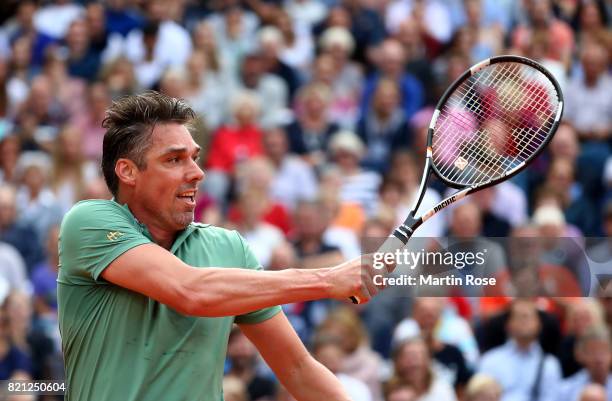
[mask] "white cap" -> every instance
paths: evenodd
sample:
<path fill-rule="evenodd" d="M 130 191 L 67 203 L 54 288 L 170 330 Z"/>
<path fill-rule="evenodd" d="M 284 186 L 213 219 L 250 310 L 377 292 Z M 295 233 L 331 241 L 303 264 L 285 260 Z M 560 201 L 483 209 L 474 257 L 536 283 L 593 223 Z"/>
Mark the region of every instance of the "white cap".
<path fill-rule="evenodd" d="M 325 30 L 321 36 L 319 44 L 322 48 L 326 50 L 335 45 L 339 46 L 345 49 L 348 53 L 352 53 L 355 47 L 355 42 L 349 30 L 345 28 L 341 27 L 332 27 Z"/>
<path fill-rule="evenodd" d="M 360 158 L 362 157 L 365 151 L 365 148 L 360 138 L 354 133 L 351 131 L 345 130 L 337 133 L 333 135 L 330 142 L 329 147 L 332 153 L 335 154 L 340 151 L 344 151 L 349 152 Z"/>
<path fill-rule="evenodd" d="M 560 227 L 558 226 L 563 226 L 567 223 L 564 215 L 562 211 L 557 206 L 549 205 L 545 205 L 537 208 L 534 213 L 532 221 L 537 226 L 541 226 L 550 225 Z"/>

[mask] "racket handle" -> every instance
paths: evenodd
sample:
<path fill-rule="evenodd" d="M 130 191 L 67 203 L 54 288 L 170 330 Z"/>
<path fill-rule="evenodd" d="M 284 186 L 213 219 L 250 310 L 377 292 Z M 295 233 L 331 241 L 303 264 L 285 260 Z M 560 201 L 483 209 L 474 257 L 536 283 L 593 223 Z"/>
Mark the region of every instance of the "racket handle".
<path fill-rule="evenodd" d="M 413 230 L 405 225 L 401 225 L 393 233 L 393 235 L 389 236 L 376 252 L 377 253 L 392 253 L 399 249 L 401 249 L 405 246 L 413 232 Z M 361 302 L 358 296 L 353 295 L 349 298 L 353 304 L 360 304 Z M 387 273 L 391 273 L 388 270 Z"/>

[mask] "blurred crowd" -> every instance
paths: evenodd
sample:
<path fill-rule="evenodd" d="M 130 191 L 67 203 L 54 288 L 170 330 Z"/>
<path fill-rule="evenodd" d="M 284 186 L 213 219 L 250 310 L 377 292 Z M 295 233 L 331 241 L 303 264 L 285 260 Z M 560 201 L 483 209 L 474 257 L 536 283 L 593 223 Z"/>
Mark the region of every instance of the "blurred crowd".
<path fill-rule="evenodd" d="M 0 378 L 62 379 L 63 369 L 56 311 L 57 243 L 61 217 L 80 199 L 111 198 L 100 173 L 105 108 L 122 96 L 153 89 L 186 100 L 199 115 L 193 136 L 202 147 L 206 178 L 197 196 L 196 220 L 240 231 L 266 269 L 325 267 L 366 252 L 364 244 L 386 237 L 406 215 L 416 195 L 422 171 L 427 129 L 436 103 L 446 87 L 475 62 L 500 54 L 518 54 L 537 60 L 553 72 L 566 96 L 563 122 L 548 149 L 527 170 L 507 182 L 481 192 L 435 216 L 415 232 L 428 250 L 436 248 L 435 238 L 529 238 L 497 253 L 495 270 L 512 262 L 526 268 L 511 271 L 501 294 L 478 298 L 462 293 L 436 298 L 409 298 L 383 294 L 364 307 L 322 301 L 285 305 L 284 311 L 315 357 L 339 377 L 355 401 L 612 401 L 612 291 L 599 281 L 593 291 L 590 273 L 567 252 L 548 252 L 532 245 L 540 238 L 569 239 L 592 258 L 612 268 L 612 69 L 612 0 L 5 0 L 0 5 Z M 226 401 L 285 401 L 290 399 L 240 331 L 233 331 L 228 346 L 227 374 L 224 383 Z M 451 192 L 432 179 L 418 214 L 436 204 Z"/>

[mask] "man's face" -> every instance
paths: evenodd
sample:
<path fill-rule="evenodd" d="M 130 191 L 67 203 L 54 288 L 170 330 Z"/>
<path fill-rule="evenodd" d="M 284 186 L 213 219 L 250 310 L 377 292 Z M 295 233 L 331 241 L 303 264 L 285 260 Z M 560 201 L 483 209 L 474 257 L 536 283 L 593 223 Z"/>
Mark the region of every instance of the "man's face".
<path fill-rule="evenodd" d="M 247 368 L 255 364 L 257 356 L 257 350 L 253 344 L 248 339 L 243 333 L 236 333 L 228 343 L 227 354 L 234 366 L 239 369 Z"/>
<path fill-rule="evenodd" d="M 509 336 L 520 342 L 527 342 L 536 340 L 540 331 L 540 323 L 536 307 L 532 304 L 527 302 L 518 302 L 512 307 L 508 325 Z"/>
<path fill-rule="evenodd" d="M 414 309 L 413 317 L 417 322 L 422 331 L 426 332 L 428 334 L 434 330 L 435 326 L 439 319 L 442 312 L 442 306 L 443 308 L 442 300 L 438 298 L 420 298 Z"/>
<path fill-rule="evenodd" d="M 578 360 L 589 372 L 592 378 L 599 380 L 605 379 L 612 365 L 612 354 L 609 342 L 602 340 L 597 340 L 593 339 L 586 342 L 578 351 L 576 356 Z"/>
<path fill-rule="evenodd" d="M 177 123 L 157 124 L 152 131 L 151 144 L 145 156 L 146 166 L 143 170 L 137 170 L 134 185 L 134 201 L 138 209 L 145 215 L 147 224 L 152 224 L 160 229 L 168 231 L 180 231 L 192 222 L 194 218 L 195 199 L 198 186 L 205 175 L 198 165 L 198 156 L 200 149 L 185 126 Z"/>

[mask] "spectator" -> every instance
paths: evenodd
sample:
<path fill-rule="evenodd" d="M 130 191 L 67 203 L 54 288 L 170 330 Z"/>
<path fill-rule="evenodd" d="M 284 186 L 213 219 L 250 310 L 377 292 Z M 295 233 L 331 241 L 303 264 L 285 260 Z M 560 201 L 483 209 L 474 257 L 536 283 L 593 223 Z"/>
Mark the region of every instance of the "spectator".
<path fill-rule="evenodd" d="M 16 175 L 17 163 L 19 159 L 21 150 L 21 141 L 17 135 L 5 135 L 4 137 L 0 137 L 0 184 L 9 184 L 17 182 Z"/>
<path fill-rule="evenodd" d="M 417 395 L 415 391 L 411 385 L 404 383 L 400 381 L 396 381 L 390 380 L 384 384 L 384 393 L 386 401 L 417 401 Z"/>
<path fill-rule="evenodd" d="M 330 118 L 344 128 L 352 129 L 359 118 L 359 97 L 362 91 L 363 83 L 363 73 L 359 65 L 349 59 L 355 50 L 355 42 L 349 30 L 343 27 L 330 27 L 321 34 L 319 42 L 322 53 L 315 62 L 313 80 L 325 84 L 331 88 L 332 96 L 329 107 Z"/>
<path fill-rule="evenodd" d="M 561 207 L 567 222 L 574 225 L 580 229 L 585 236 L 593 236 L 599 233 L 598 211 L 591 201 L 582 191 L 579 185 L 575 183 L 575 169 L 570 160 L 562 159 L 556 159 L 551 164 L 546 178 L 545 185 L 550 189 L 557 192 L 561 201 Z"/>
<path fill-rule="evenodd" d="M 515 48 L 525 49 L 534 35 L 540 32 L 547 34 L 555 45 L 549 48 L 550 53 L 546 57 L 563 62 L 564 65 L 569 66 L 570 57 L 574 47 L 574 36 L 570 27 L 564 22 L 556 18 L 553 13 L 551 0 L 526 0 L 525 7 L 527 12 L 528 22 L 520 25 L 512 32 L 512 43 Z"/>
<path fill-rule="evenodd" d="M 294 23 L 288 13 L 284 9 L 280 9 L 273 13 L 272 23 L 279 30 L 283 38 L 284 46 L 279 55 L 282 61 L 291 67 L 305 72 L 312 61 L 314 54 L 314 46 L 310 32 L 306 26 Z"/>
<path fill-rule="evenodd" d="M 411 386 L 417 395 L 416 401 L 453 401 L 457 399 L 451 384 L 441 378 L 430 358 L 429 351 L 424 341 L 418 338 L 413 338 L 400 343 L 393 354 L 394 374 L 392 380 L 406 383 Z"/>
<path fill-rule="evenodd" d="M 580 46 L 584 46 L 590 41 L 598 42 L 609 47 L 611 38 L 610 33 L 607 27 L 610 21 L 610 14 L 606 9 L 603 1 L 598 0 L 578 2 L 574 15 L 574 19 L 572 22 L 575 27 L 577 34 L 577 41 Z"/>
<path fill-rule="evenodd" d="M 607 71 L 609 64 L 606 48 L 595 42 L 588 42 L 580 51 L 580 60 L 584 76 L 576 76 L 570 80 L 567 90 L 573 95 L 568 98 L 565 119 L 573 124 L 577 129 L 579 136 L 582 140 L 604 141 L 609 138 L 612 127 L 612 101 L 608 95 L 612 89 L 612 79 Z"/>
<path fill-rule="evenodd" d="M 38 8 L 35 1 L 28 0 L 19 2 L 15 17 L 14 24 L 8 28 L 6 33 L 10 41 L 13 42 L 21 37 L 25 37 L 29 38 L 31 45 L 31 63 L 36 66 L 41 66 L 43 62 L 45 52 L 48 46 L 57 43 L 57 39 L 40 31 L 35 25 L 34 18 Z"/>
<path fill-rule="evenodd" d="M 82 199 L 86 184 L 99 175 L 97 166 L 92 162 L 84 159 L 81 151 L 82 147 L 82 140 L 81 133 L 75 130 L 75 128 L 70 126 L 65 126 L 58 135 L 53 151 L 53 167 L 51 173 L 51 186 L 64 212 L 68 211 L 74 203 Z"/>
<path fill-rule="evenodd" d="M 417 1 L 419 0 L 395 0 L 388 6 L 386 14 L 386 23 L 388 31 L 395 32 L 402 21 L 411 16 L 415 17 L 415 22 L 419 29 L 419 35 L 426 38 L 430 43 L 429 48 L 437 52 L 438 47 L 450 41 L 454 28 L 451 22 L 451 16 L 448 8 L 443 2 L 435 0 Z"/>
<path fill-rule="evenodd" d="M 34 16 L 34 25 L 39 31 L 53 38 L 58 39 L 63 38 L 67 32 L 71 23 L 82 15 L 83 11 L 83 7 L 75 3 L 71 0 L 55 0 L 43 7 L 38 9 Z"/>
<path fill-rule="evenodd" d="M 381 401 L 382 393 L 380 382 L 380 370 L 382 361 L 379 355 L 372 351 L 368 343 L 367 334 L 357 314 L 352 310 L 346 307 L 338 307 L 330 313 L 317 329 L 317 333 L 320 337 L 325 335 L 335 337 L 341 340 L 341 347 L 345 354 L 345 359 L 340 371 L 365 383 L 371 392 L 374 401 Z"/>
<path fill-rule="evenodd" d="M 400 223 L 406 218 L 415 200 L 419 187 L 419 175 L 421 172 L 413 154 L 406 151 L 396 151 L 392 158 L 389 179 L 398 183 L 401 188 L 399 205 L 396 209 L 397 222 Z M 444 234 L 446 224 L 444 218 L 445 210 L 430 219 L 427 225 L 423 225 L 415 230 L 415 235 L 418 237 L 429 238 L 438 237 Z M 439 193 L 431 187 L 427 187 L 422 199 L 421 204 L 415 214 L 420 215 L 429 209 L 434 207 L 442 199 Z"/>
<path fill-rule="evenodd" d="M 581 393 L 579 401 L 603 401 L 607 399 L 606 394 L 604 386 L 594 384 L 590 384 L 585 387 Z"/>
<path fill-rule="evenodd" d="M 130 54 L 128 48 L 127 57 L 134 66 L 134 70 L 136 78 L 140 87 L 147 89 L 153 88 L 161 77 L 166 66 L 160 58 L 155 56 L 156 46 L 159 41 L 159 22 L 148 22 L 143 28 L 140 33 L 141 37 L 141 52 L 138 56 Z"/>
<path fill-rule="evenodd" d="M 108 87 L 101 82 L 97 82 L 90 85 L 87 92 L 87 104 L 85 112 L 74 115 L 69 124 L 74 126 L 77 131 L 81 132 L 83 137 L 82 144 L 83 145 L 82 152 L 86 159 L 97 162 L 101 159 L 104 130 L 102 127 L 102 122 L 105 116 L 106 109 L 110 106 L 111 98 Z"/>
<path fill-rule="evenodd" d="M 388 170 L 392 150 L 406 149 L 412 142 L 412 133 L 400 104 L 400 89 L 393 80 L 381 79 L 378 84 L 370 108 L 359 122 L 357 132 L 367 149 L 362 164 L 382 174 Z"/>
<path fill-rule="evenodd" d="M 378 83 L 381 78 L 387 78 L 394 81 L 400 87 L 401 103 L 406 118 L 409 119 L 424 105 L 424 97 L 423 88 L 419 81 L 412 75 L 406 72 L 406 55 L 403 48 L 400 43 L 393 39 L 388 39 L 380 45 L 378 50 L 377 65 L 378 70 L 369 76 L 365 84 L 361 107 L 361 116 L 365 115 L 373 99 L 374 92 Z"/>
<path fill-rule="evenodd" d="M 101 74 L 101 79 L 107 87 L 110 93 L 112 99 L 117 99 L 123 96 L 136 93 L 139 84 L 138 83 L 133 65 L 126 57 L 119 57 L 104 67 Z"/>
<path fill-rule="evenodd" d="M 511 226 L 509 221 L 505 218 L 494 213 L 493 209 L 495 204 L 494 202 L 496 193 L 500 192 L 490 187 L 482 190 L 475 194 L 474 195 L 473 199 L 478 206 L 481 212 L 483 229 L 482 234 L 486 237 L 505 237 L 509 234 Z"/>
<path fill-rule="evenodd" d="M 51 48 L 46 53 L 42 72 L 44 77 L 48 78 L 52 93 L 62 107 L 64 108 L 68 118 L 86 113 L 86 103 L 81 100 L 87 95 L 87 83 L 78 77 L 74 77 L 69 74 L 68 60 L 60 49 Z"/>
<path fill-rule="evenodd" d="M 134 29 L 139 28 L 143 25 L 143 16 L 131 7 L 128 1 L 124 0 L 108 0 L 105 12 L 106 18 L 106 25 L 109 33 L 117 33 L 124 37 Z"/>
<path fill-rule="evenodd" d="M 361 254 L 357 236 L 360 234 L 367 217 L 360 203 L 349 200 L 345 200 L 341 198 L 343 183 L 342 172 L 337 168 L 329 167 L 322 173 L 319 192 L 318 199 L 322 208 L 322 213 L 327 224 L 327 228 L 324 234 L 324 239 L 330 243 L 337 246 L 341 249 L 343 255 L 348 259 L 355 257 Z"/>
<path fill-rule="evenodd" d="M 0 241 L 0 264 L 3 268 L 0 272 L 0 303 L 5 299 L 2 297 L 7 295 L 9 291 L 13 290 L 22 291 L 28 293 L 31 289 L 31 285 L 28 278 L 25 262 L 17 250 L 10 244 Z"/>
<path fill-rule="evenodd" d="M 466 200 L 456 205 L 452 210 L 449 225 L 449 235 L 453 240 L 448 248 L 454 252 L 480 252 L 484 249 L 488 250 L 484 263 L 475 263 L 467 265 L 460 270 L 460 274 L 473 274 L 479 277 L 491 277 L 503 270 L 507 265 L 506 257 L 502 247 L 491 239 L 483 236 L 482 231 L 482 213 L 476 203 L 470 200 Z M 482 295 L 483 287 L 463 285 L 461 289 L 462 294 L 468 296 L 475 296 Z"/>
<path fill-rule="evenodd" d="M 482 374 L 474 375 L 466 387 L 465 397 L 466 401 L 500 401 L 502 392 L 501 386 L 491 377 Z"/>
<path fill-rule="evenodd" d="M 240 72 L 240 79 L 235 90 L 240 91 L 248 90 L 253 92 L 257 97 L 260 104 L 266 106 L 261 111 L 259 122 L 262 126 L 266 128 L 283 123 L 286 119 L 286 115 L 288 103 L 288 88 L 284 81 L 280 78 L 265 71 L 264 61 L 260 54 L 256 53 L 249 53 L 243 60 Z"/>
<path fill-rule="evenodd" d="M 31 380 L 32 362 L 30 358 L 27 354 L 14 344 L 11 334 L 12 330 L 11 326 L 14 322 L 10 319 L 10 315 L 8 311 L 8 303 L 4 298 L 0 306 L 0 380 Z"/>
<path fill-rule="evenodd" d="M 487 58 L 500 54 L 503 47 L 503 37 L 504 33 L 500 24 L 485 25 L 482 14 L 483 4 L 487 1 L 479 0 L 469 0 L 464 2 L 467 20 L 467 28 L 471 37 L 472 45 L 470 51 L 470 55 L 474 63 Z"/>
<path fill-rule="evenodd" d="M 341 345 L 341 341 L 333 337 L 320 336 L 322 337 L 315 340 L 312 350 L 313 356 L 336 376 L 347 391 L 352 400 L 357 401 L 372 401 L 372 395 L 365 383 L 342 372 L 345 356 L 345 352 Z"/>
<path fill-rule="evenodd" d="M 260 112 L 261 104 L 256 96 L 249 92 L 244 92 L 234 96 L 232 108 L 233 119 L 232 123 L 221 127 L 214 135 L 211 142 L 207 165 L 209 169 L 208 178 L 204 184 L 210 194 L 218 204 L 223 205 L 229 190 L 230 180 L 233 175 L 238 164 L 245 161 L 251 157 L 261 155 L 263 151 L 262 146 L 262 132 L 257 122 Z"/>
<path fill-rule="evenodd" d="M 270 161 L 262 157 L 257 157 L 244 162 L 238 168 L 236 180 L 236 188 L 238 192 L 254 191 L 260 199 L 259 202 L 262 207 L 262 216 L 263 220 L 275 226 L 282 231 L 285 236 L 292 230 L 290 218 L 285 207 L 280 203 L 271 198 L 271 185 L 274 174 L 274 170 Z M 233 222 L 241 221 L 241 213 L 231 208 L 228 211 L 228 219 Z"/>
<path fill-rule="evenodd" d="M 295 229 L 293 235 L 296 252 L 301 261 L 301 265 L 308 268 L 315 267 L 328 266 L 331 262 L 343 260 L 341 253 L 338 247 L 327 242 L 324 237 L 327 222 L 321 214 L 319 202 L 315 201 L 301 201 L 296 207 L 293 220 Z"/>
<path fill-rule="evenodd" d="M 579 337 L 577 341 L 575 350 L 577 359 L 584 367 L 583 369 L 566 379 L 559 388 L 557 398 L 561 400 L 576 401 L 580 401 L 581 397 L 581 392 L 588 384 L 592 383 L 600 385 L 606 389 L 607 399 L 612 398 L 612 373 L 609 372 L 612 365 L 612 354 L 610 334 L 606 328 L 601 326 L 593 326 Z"/>
<path fill-rule="evenodd" d="M 401 321 L 396 327 L 393 339 L 394 344 L 398 344 L 408 339 L 420 336 L 426 343 L 432 357 L 440 364 L 439 375 L 455 388 L 459 394 L 463 394 L 464 389 L 472 373 L 460 348 L 463 347 L 474 363 L 477 358 L 477 345 L 468 323 L 461 318 L 448 313 L 442 318 L 445 302 L 444 298 L 435 298 L 417 297 L 413 305 L 412 318 Z"/>
<path fill-rule="evenodd" d="M 16 203 L 18 206 L 18 215 L 20 221 L 34 228 L 37 233 L 37 238 L 42 240 L 46 235 L 51 226 L 60 222 L 62 217 L 62 209 L 50 187 L 50 182 L 51 160 L 47 155 L 41 152 L 24 152 L 21 156 L 18 163 L 18 176 L 21 183 L 17 190 L 16 197 Z"/>
<path fill-rule="evenodd" d="M 89 33 L 90 51 L 95 54 L 98 54 L 103 63 L 116 59 L 121 53 L 123 49 L 123 38 L 121 34 L 109 32 L 107 28 L 107 23 L 104 5 L 97 3 L 91 3 L 87 5 L 85 19 L 89 28 Z"/>
<path fill-rule="evenodd" d="M 556 358 L 543 352 L 537 341 L 541 326 L 535 305 L 531 301 L 518 299 L 512 305 L 507 325 L 507 329 L 510 339 L 502 346 L 493 349 L 485 353 L 482 357 L 479 368 L 479 372 L 492 376 L 502 387 L 502 401 L 509 400 L 553 400 L 555 390 L 560 383 L 561 375 L 560 367 Z"/>
<path fill-rule="evenodd" d="M 256 36 L 256 31 L 259 20 L 256 15 L 251 12 L 242 10 L 239 6 L 228 5 L 221 13 L 215 13 L 206 19 L 207 23 L 211 26 L 214 33 L 214 37 L 223 67 L 231 77 L 238 77 L 243 57 L 254 50 L 253 47 L 254 43 L 252 39 Z"/>
<path fill-rule="evenodd" d="M 278 28 L 271 26 L 267 26 L 262 28 L 259 34 L 259 43 L 262 58 L 266 72 L 276 75 L 284 81 L 288 89 L 289 99 L 291 103 L 301 83 L 301 79 L 297 69 L 285 62 L 282 58 L 283 51 L 285 44 L 282 32 Z"/>
<path fill-rule="evenodd" d="M 7 95 L 8 99 L 9 111 L 15 112 L 19 110 L 19 106 L 25 101 L 28 95 L 28 89 L 30 82 L 36 71 L 31 62 L 32 43 L 29 37 L 24 36 L 16 39 L 11 46 L 11 57 L 9 60 L 9 76 L 6 85 Z"/>
<path fill-rule="evenodd" d="M 0 240 L 9 244 L 15 247 L 25 262 L 28 272 L 30 272 L 36 263 L 40 262 L 43 258 L 43 254 L 41 246 L 35 230 L 32 226 L 18 221 L 17 216 L 16 191 L 12 186 L 4 185 L 0 187 Z"/>
<path fill-rule="evenodd" d="M 71 22 L 71 23 L 64 39 L 67 51 L 68 71 L 71 76 L 81 78 L 91 82 L 97 77 L 100 64 L 100 54 L 92 48 L 88 22 L 84 19 L 77 19 Z"/>
<path fill-rule="evenodd" d="M 27 100 L 21 105 L 17 119 L 17 124 L 21 131 L 21 135 L 24 140 L 24 147 L 30 150 L 37 150 L 41 148 L 49 149 L 53 147 L 53 141 L 57 138 L 58 126 L 66 122 L 68 118 L 68 111 L 58 98 L 51 85 L 51 81 L 42 74 L 32 80 L 30 91 Z"/>
<path fill-rule="evenodd" d="M 287 135 L 284 129 L 279 127 L 270 129 L 264 134 L 263 141 L 265 154 L 272 163 L 275 169 L 275 173 L 272 178 L 271 187 L 271 194 L 272 198 L 280 202 L 289 210 L 293 210 L 298 203 L 303 200 L 308 201 L 314 200 L 316 196 L 318 183 L 315 175 L 309 165 L 300 158 L 289 153 L 289 145 Z"/>
<path fill-rule="evenodd" d="M 380 14 L 359 0 L 342 0 L 341 4 L 348 14 L 352 36 L 355 38 L 356 47 L 355 48 L 355 59 L 361 62 L 366 61 L 369 51 L 380 44 L 383 40 L 386 34 L 383 20 Z"/>
<path fill-rule="evenodd" d="M 326 158 L 325 152 L 328 148 L 329 142 L 332 136 L 339 128 L 337 124 L 332 120 L 328 113 L 328 108 L 330 104 L 331 94 L 329 88 L 321 84 L 312 84 L 302 88 L 297 96 L 296 113 L 297 118 L 286 127 L 289 141 L 289 148 L 291 152 L 300 155 L 312 166 L 319 167 L 325 162 Z"/>
<path fill-rule="evenodd" d="M 207 66 L 211 73 L 215 75 L 223 76 L 224 79 L 228 79 L 230 73 L 224 64 L 226 61 L 222 59 L 217 43 L 214 29 L 208 21 L 204 20 L 195 25 L 192 31 L 192 38 L 194 49 L 194 51 L 198 51 L 203 53 L 207 60 Z M 237 75 L 237 71 L 230 71 L 236 75 Z M 233 75 L 231 78 L 236 79 Z"/>
<path fill-rule="evenodd" d="M 225 401 L 249 401 L 249 396 L 247 392 L 245 384 L 240 379 L 233 376 L 225 376 L 223 379 L 223 393 Z"/>
<path fill-rule="evenodd" d="M 364 145 L 355 133 L 348 131 L 343 131 L 336 134 L 330 142 L 329 147 L 331 154 L 331 158 L 340 171 L 342 182 L 340 192 L 340 199 L 345 202 L 352 202 L 360 204 L 367 215 L 373 215 L 376 205 L 377 189 L 380 183 L 380 177 L 377 173 L 360 168 L 359 164 L 363 158 L 365 151 Z"/>
<path fill-rule="evenodd" d="M 45 241 L 46 247 L 46 260 L 35 267 L 32 272 L 32 281 L 34 293 L 34 312 L 40 317 L 49 316 L 55 316 L 57 313 L 57 283 L 56 283 L 59 266 L 58 244 L 59 236 L 59 226 L 55 225 L 50 227 L 46 235 Z"/>
<path fill-rule="evenodd" d="M 405 19 L 400 23 L 394 36 L 402 46 L 406 55 L 406 71 L 418 79 L 424 89 L 425 94 L 426 104 L 435 104 L 438 100 L 435 95 L 434 78 L 431 67 L 431 63 L 427 58 L 425 42 L 419 32 L 420 26 L 413 16 Z"/>
<path fill-rule="evenodd" d="M 225 121 L 227 117 L 228 107 L 228 97 L 224 90 L 224 86 L 227 82 L 222 75 L 215 71 L 212 66 L 208 55 L 199 50 L 197 50 L 192 53 L 187 62 L 186 67 L 186 99 L 194 109 L 203 119 L 207 129 L 213 131 L 219 128 Z"/>
<path fill-rule="evenodd" d="M 254 401 L 262 401 L 267 397 L 272 397 L 275 392 L 275 386 L 274 382 L 257 371 L 258 359 L 257 349 L 239 329 L 233 329 L 228 340 L 227 356 L 229 360 L 229 370 L 226 375 L 239 379 L 246 387 L 248 395 L 248 399 Z"/>
<path fill-rule="evenodd" d="M 169 0 L 152 0 L 146 3 L 146 9 L 149 22 L 148 28 L 142 29 L 134 29 L 127 35 L 125 43 L 125 55 L 135 64 L 142 63 L 147 61 L 162 69 L 172 66 L 179 67 L 184 65 L 192 51 L 192 43 L 189 35 L 185 28 L 170 19 L 171 6 Z"/>
<path fill-rule="evenodd" d="M 587 333 L 592 327 L 599 327 L 604 324 L 602 307 L 597 301 L 589 299 L 579 299 L 569 305 L 569 309 L 567 317 L 567 332 L 562 340 L 559 355 L 564 378 L 574 374 L 580 370 L 581 366 L 575 356 L 575 351 L 576 341 Z"/>
<path fill-rule="evenodd" d="M 326 7 L 322 2 L 315 0 L 288 0 L 285 5 L 287 12 L 296 23 L 306 26 L 307 28 L 311 28 L 322 21 L 326 16 L 328 11 Z"/>

